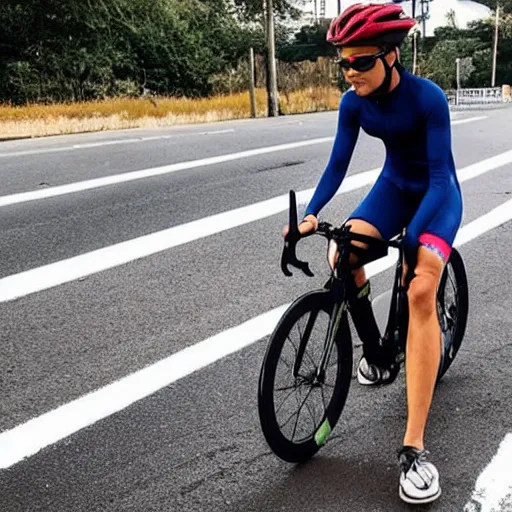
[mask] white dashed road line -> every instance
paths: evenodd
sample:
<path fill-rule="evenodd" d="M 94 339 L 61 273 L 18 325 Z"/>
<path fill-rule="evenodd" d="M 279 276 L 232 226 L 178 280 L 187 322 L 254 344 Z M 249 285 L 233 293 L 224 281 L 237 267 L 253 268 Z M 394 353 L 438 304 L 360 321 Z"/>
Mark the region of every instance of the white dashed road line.
<path fill-rule="evenodd" d="M 0 302 L 4 302 L 47 289 L 163 251 L 187 243 L 286 211 L 289 204 L 288 194 L 285 194 L 271 199 L 204 218 L 120 243 L 9 276 L 0 279 Z M 508 164 L 512 163 L 512 150 L 476 163 L 459 170 L 458 175 L 461 183 Z M 378 176 L 380 169 L 375 169 L 347 177 L 336 194 L 345 193 L 372 184 Z M 297 199 L 301 204 L 307 202 L 314 192 L 314 188 L 298 192 Z"/>
<path fill-rule="evenodd" d="M 133 181 L 200 167 L 204 167 L 259 155 L 299 148 L 333 141 L 333 137 L 321 138 L 265 147 L 212 157 L 178 163 L 119 174 L 49 188 L 40 190 L 18 193 L 0 197 L 0 206 L 6 206 L 31 201 L 44 199 L 83 191 L 111 185 Z"/>
<path fill-rule="evenodd" d="M 189 169 L 208 166 L 235 160 L 281 151 L 334 141 L 334 137 L 320 138 L 248 150 L 235 153 L 205 158 L 197 160 L 177 163 L 168 165 L 93 179 L 44 189 L 13 194 L 0 197 L 0 207 L 59 196 L 136 180 L 143 179 Z M 106 141 L 108 142 L 78 145 L 68 148 L 59 148 L 44 150 L 45 152 L 60 151 L 76 148 L 96 147 L 106 145 L 127 143 L 125 141 Z M 452 121 L 451 125 L 456 125 L 486 119 L 482 116 Z M 16 156 L 16 153 L 0 153 L 0 157 Z M 227 133 L 225 129 L 211 133 Z M 127 142 L 134 142 L 138 139 L 132 139 Z M 28 154 L 21 152 L 17 155 Z M 155 138 L 164 138 L 164 136 Z"/>
<path fill-rule="evenodd" d="M 223 130 L 205 131 L 201 132 L 179 133 L 168 135 L 163 135 L 147 137 L 142 137 L 103 141 L 91 143 L 73 144 L 75 145 L 55 148 L 44 148 L 29 150 L 15 151 L 0 153 L 0 158 L 28 156 L 39 154 L 44 154 L 64 152 L 85 149 L 95 148 L 107 146 L 138 143 L 151 141 L 172 139 L 185 136 L 212 135 L 232 133 L 236 130 L 232 129 L 225 129 Z"/>
<path fill-rule="evenodd" d="M 470 500 L 464 507 L 464 512 L 508 512 L 512 510 L 512 433 L 508 433 L 504 438 L 501 443 L 497 452 L 491 461 L 478 478 Z"/>
<path fill-rule="evenodd" d="M 48 446 L 121 410 L 170 384 L 243 348 L 270 334 L 288 305 L 285 304 L 174 354 L 160 361 L 75 400 L 0 434 L 0 468 L 7 468 Z M 466 243 L 506 222 L 512 220 L 512 200 L 510 200 L 460 229 L 455 242 L 456 246 Z M 396 256 L 392 254 L 366 266 L 367 276 L 371 277 L 389 268 L 394 264 Z"/>

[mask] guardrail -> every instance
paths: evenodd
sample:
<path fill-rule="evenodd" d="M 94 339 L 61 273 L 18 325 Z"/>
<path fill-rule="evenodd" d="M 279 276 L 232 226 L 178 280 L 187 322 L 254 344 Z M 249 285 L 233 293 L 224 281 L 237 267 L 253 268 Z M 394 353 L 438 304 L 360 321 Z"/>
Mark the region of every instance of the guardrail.
<path fill-rule="evenodd" d="M 507 103 L 512 101 L 511 94 L 511 88 L 508 84 L 501 87 L 477 88 L 462 88 L 455 90 L 446 91 L 448 102 L 452 105 L 460 106 L 467 105 L 487 105 Z"/>

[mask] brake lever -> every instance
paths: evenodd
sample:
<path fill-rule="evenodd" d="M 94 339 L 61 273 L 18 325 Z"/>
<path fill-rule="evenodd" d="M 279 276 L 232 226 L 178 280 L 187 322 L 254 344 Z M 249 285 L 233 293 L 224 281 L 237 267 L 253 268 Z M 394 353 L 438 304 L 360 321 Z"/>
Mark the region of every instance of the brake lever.
<path fill-rule="evenodd" d="M 308 263 L 298 260 L 295 253 L 296 240 L 292 242 L 290 241 L 285 241 L 285 246 L 283 250 L 281 261 L 281 268 L 283 272 L 286 276 L 293 276 L 292 272 L 288 269 L 288 265 L 294 266 L 305 273 L 308 277 L 313 277 L 314 275 L 310 268 Z"/>
<path fill-rule="evenodd" d="M 290 190 L 289 230 L 285 240 L 284 246 L 281 259 L 281 269 L 286 276 L 293 276 L 292 272 L 288 268 L 288 264 L 293 266 L 304 272 L 307 276 L 312 277 L 314 276 L 313 272 L 311 271 L 307 262 L 299 261 L 296 255 L 296 246 L 301 237 L 298 227 L 297 216 L 296 198 L 294 190 Z"/>

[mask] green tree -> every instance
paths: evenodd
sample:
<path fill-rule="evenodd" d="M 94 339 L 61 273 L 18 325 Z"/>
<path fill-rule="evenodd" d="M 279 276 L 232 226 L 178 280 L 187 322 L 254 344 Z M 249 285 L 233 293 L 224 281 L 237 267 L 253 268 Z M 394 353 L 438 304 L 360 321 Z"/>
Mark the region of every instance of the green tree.
<path fill-rule="evenodd" d="M 450 89 L 456 87 L 456 58 L 471 58 L 475 53 L 482 46 L 478 40 L 466 38 L 451 40 L 439 40 L 428 54 L 421 59 L 420 66 L 420 71 L 421 75 L 432 80 L 444 89 Z M 468 80 L 470 75 L 465 72 L 463 79 Z"/>
<path fill-rule="evenodd" d="M 504 13 L 512 13 L 512 0 L 499 0 L 501 10 L 502 8 Z M 497 0 L 478 0 L 479 2 L 480 3 L 485 5 L 492 9 L 494 12 L 495 8 L 496 10 Z"/>
<path fill-rule="evenodd" d="M 144 0 L 3 0 L 0 6 L 0 25 L 3 29 L 0 35 L 0 100 L 12 102 L 82 100 L 122 94 L 135 94 L 147 89 L 161 94 L 206 95 L 211 89 L 210 76 L 236 64 L 237 60 L 246 55 L 256 31 L 243 28 L 235 17 L 236 12 L 229 0 L 154 0 L 150 3 Z"/>
<path fill-rule="evenodd" d="M 259 21 L 263 22 L 265 0 L 233 0 L 236 7 L 239 18 L 244 21 Z M 300 19 L 301 12 L 298 6 L 306 4 L 306 0 L 273 0 L 274 13 L 278 21 L 289 19 Z"/>
<path fill-rule="evenodd" d="M 319 57 L 336 57 L 336 48 L 332 44 L 327 42 L 326 37 L 330 22 L 325 20 L 315 25 L 306 25 L 302 27 L 299 32 L 295 33 L 294 40 L 290 43 L 286 43 L 279 46 L 278 53 L 278 58 L 288 62 L 293 62 L 307 60 L 315 61 Z"/>
<path fill-rule="evenodd" d="M 487 87 L 491 85 L 492 52 L 494 36 L 494 24 L 492 18 L 471 23 L 468 29 L 462 30 L 451 26 L 441 27 L 435 30 L 435 37 L 428 42 L 427 51 L 420 57 L 420 73 L 436 82 L 443 87 L 451 88 L 456 86 L 456 58 L 471 58 L 471 72 L 462 86 L 469 87 Z M 500 36 L 498 42 L 497 77 L 497 84 L 512 83 L 512 15 L 504 15 L 501 20 L 500 27 Z"/>

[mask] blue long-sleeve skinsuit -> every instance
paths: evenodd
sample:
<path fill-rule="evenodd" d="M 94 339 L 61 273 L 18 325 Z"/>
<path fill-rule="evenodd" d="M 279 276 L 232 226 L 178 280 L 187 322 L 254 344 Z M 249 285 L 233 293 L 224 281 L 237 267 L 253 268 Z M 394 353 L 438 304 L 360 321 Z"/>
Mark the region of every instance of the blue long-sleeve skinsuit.
<path fill-rule="evenodd" d="M 451 147 L 451 132 L 449 108 L 444 92 L 431 81 L 415 76 L 401 69 L 401 78 L 397 87 L 389 94 L 380 98 L 360 97 L 352 90 L 345 93 L 340 103 L 337 132 L 328 164 L 304 213 L 317 215 L 336 193 L 344 178 L 361 128 L 367 133 L 382 140 L 386 148 L 386 157 L 383 169 L 372 189 L 350 217 L 363 219 L 376 227 L 384 238 L 389 239 L 399 233 L 403 227 L 407 228 L 406 243 L 409 250 L 414 249 L 421 243 L 430 247 L 446 260 L 462 218 L 462 199 Z"/>

